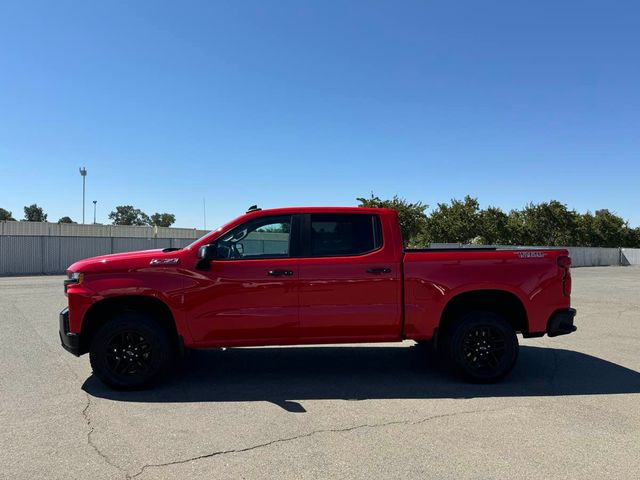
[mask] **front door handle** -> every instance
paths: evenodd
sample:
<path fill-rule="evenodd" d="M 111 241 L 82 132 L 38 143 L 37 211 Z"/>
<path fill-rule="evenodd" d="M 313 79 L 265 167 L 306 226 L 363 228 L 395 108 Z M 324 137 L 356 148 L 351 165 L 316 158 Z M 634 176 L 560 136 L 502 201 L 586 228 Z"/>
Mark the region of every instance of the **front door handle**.
<path fill-rule="evenodd" d="M 391 273 L 391 268 L 386 267 L 382 267 L 380 268 L 373 268 L 367 269 L 367 273 L 375 274 L 390 273 Z"/>
<path fill-rule="evenodd" d="M 268 271 L 268 275 L 273 276 L 292 276 L 294 271 L 290 270 L 285 270 L 275 269 L 277 270 L 272 270 Z"/>

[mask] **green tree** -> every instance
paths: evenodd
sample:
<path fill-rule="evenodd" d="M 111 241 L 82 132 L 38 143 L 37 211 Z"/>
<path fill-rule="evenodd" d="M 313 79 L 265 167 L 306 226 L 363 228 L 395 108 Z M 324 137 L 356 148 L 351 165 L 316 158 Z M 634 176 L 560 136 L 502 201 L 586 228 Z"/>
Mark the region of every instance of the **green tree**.
<path fill-rule="evenodd" d="M 383 200 L 372 194 L 370 198 L 357 198 L 360 207 L 377 208 L 389 208 L 397 211 L 404 244 L 406 246 L 417 246 L 423 238 L 427 218 L 424 212 L 429 206 L 420 202 L 412 203 L 396 195 L 390 200 Z"/>
<path fill-rule="evenodd" d="M 0 208 L 0 221 L 15 221 L 15 220 L 12 216 L 12 212 L 7 210 L 3 208 Z"/>
<path fill-rule="evenodd" d="M 481 231 L 480 225 L 479 204 L 476 198 L 465 196 L 463 200 L 452 199 L 450 205 L 445 203 L 439 203 L 437 209 L 434 210 L 428 218 L 426 226 L 428 236 L 431 242 L 453 243 L 471 243 L 480 235 Z"/>
<path fill-rule="evenodd" d="M 595 234 L 594 217 L 590 211 L 585 212 L 587 213 L 577 215 L 577 238 L 576 245 L 589 247 L 598 245 L 598 239 Z"/>
<path fill-rule="evenodd" d="M 59 219 L 57 223 L 60 224 L 64 223 L 69 224 L 71 224 L 76 223 L 68 216 L 64 216 Z"/>
<path fill-rule="evenodd" d="M 510 213 L 509 223 L 514 237 L 515 243 L 523 245 L 546 246 L 553 246 L 576 245 L 580 237 L 578 226 L 578 214 L 573 210 L 569 210 L 566 205 L 554 200 L 549 202 L 545 202 L 538 204 L 530 203 L 523 209 L 519 211 L 515 210 Z"/>
<path fill-rule="evenodd" d="M 113 223 L 113 225 L 137 225 L 135 226 L 149 225 L 150 221 L 149 217 L 139 209 L 135 209 L 132 205 L 125 205 L 123 206 L 117 206 L 115 211 L 111 212 L 108 217 Z"/>
<path fill-rule="evenodd" d="M 509 241 L 506 242 L 506 244 L 513 245 L 525 245 L 526 243 L 524 240 L 525 236 L 524 229 L 524 225 L 521 213 L 518 209 L 514 209 L 509 212 L 507 220 L 507 226 L 509 233 Z"/>
<path fill-rule="evenodd" d="M 175 221 L 175 215 L 168 213 L 156 213 L 150 216 L 150 224 L 155 226 L 164 227 L 170 227 Z"/>
<path fill-rule="evenodd" d="M 604 247 L 619 247 L 624 245 L 628 235 L 628 226 L 625 220 L 606 209 L 596 210 L 594 217 L 594 224 L 595 230 L 598 240 L 599 246 Z"/>
<path fill-rule="evenodd" d="M 281 224 L 271 224 L 259 227 L 254 231 L 265 233 L 290 233 L 290 223 L 283 223 Z"/>
<path fill-rule="evenodd" d="M 512 240 L 512 234 L 509 223 L 509 216 L 503 212 L 500 208 L 494 207 L 490 207 L 480 211 L 478 220 L 479 236 L 479 243 L 490 245 L 511 244 Z"/>
<path fill-rule="evenodd" d="M 47 222 L 47 214 L 45 214 L 42 207 L 37 206 L 37 204 L 32 204 L 32 205 L 24 207 L 24 212 L 25 216 L 24 221 L 39 222 Z"/>
<path fill-rule="evenodd" d="M 635 229 L 630 228 L 628 224 L 625 220 L 606 209 L 597 210 L 594 215 L 588 211 L 578 217 L 578 228 L 579 246 L 610 247 L 629 247 L 637 245 Z"/>
<path fill-rule="evenodd" d="M 625 241 L 625 246 L 631 248 L 640 248 L 640 227 L 636 227 L 635 229 L 629 228 L 627 231 L 627 237 Z"/>

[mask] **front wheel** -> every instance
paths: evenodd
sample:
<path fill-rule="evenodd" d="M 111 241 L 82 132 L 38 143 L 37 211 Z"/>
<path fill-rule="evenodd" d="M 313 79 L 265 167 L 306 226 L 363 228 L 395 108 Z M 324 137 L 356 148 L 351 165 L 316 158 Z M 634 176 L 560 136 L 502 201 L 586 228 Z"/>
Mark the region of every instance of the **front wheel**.
<path fill-rule="evenodd" d="M 519 345 L 515 330 L 501 315 L 493 312 L 476 311 L 467 313 L 459 318 L 452 328 L 448 347 L 449 359 L 456 370 L 469 380 L 480 383 L 489 383 L 497 381 L 505 376 L 512 370 L 518 357 Z"/>
<path fill-rule="evenodd" d="M 105 384 L 116 389 L 131 389 L 140 388 L 148 385 L 160 377 L 169 367 L 174 354 L 167 333 L 160 325 L 147 315 L 132 312 L 120 315 L 108 321 L 98 329 L 91 343 L 90 352 L 90 361 L 94 374 Z"/>

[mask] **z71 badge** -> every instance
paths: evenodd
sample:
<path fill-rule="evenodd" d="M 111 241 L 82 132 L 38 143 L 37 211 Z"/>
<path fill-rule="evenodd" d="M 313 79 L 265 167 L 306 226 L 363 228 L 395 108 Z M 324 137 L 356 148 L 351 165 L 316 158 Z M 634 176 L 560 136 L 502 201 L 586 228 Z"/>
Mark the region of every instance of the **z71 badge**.
<path fill-rule="evenodd" d="M 168 265 L 175 264 L 179 263 L 179 258 L 168 258 L 164 259 L 153 259 L 150 261 L 150 265 Z"/>

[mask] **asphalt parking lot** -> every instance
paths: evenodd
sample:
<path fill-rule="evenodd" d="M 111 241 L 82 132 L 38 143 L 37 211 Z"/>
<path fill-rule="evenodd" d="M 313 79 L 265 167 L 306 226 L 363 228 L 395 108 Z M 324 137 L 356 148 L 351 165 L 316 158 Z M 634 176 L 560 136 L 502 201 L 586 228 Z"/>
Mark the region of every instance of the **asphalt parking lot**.
<path fill-rule="evenodd" d="M 463 384 L 438 368 L 426 352 L 412 343 L 371 345 L 235 349 L 194 352 L 174 379 L 152 390 L 126 393 L 109 391 L 93 378 L 87 357 L 75 358 L 59 347 L 57 314 L 65 304 L 61 277 L 0 278 L 0 325 L 3 340 L 0 350 L 0 478 L 110 479 L 115 478 L 454 478 L 458 479 L 521 478 L 638 478 L 640 458 L 640 267 L 575 268 L 573 304 L 578 310 L 577 333 L 564 337 L 523 340 L 519 364 L 507 381 L 489 386 Z"/>

